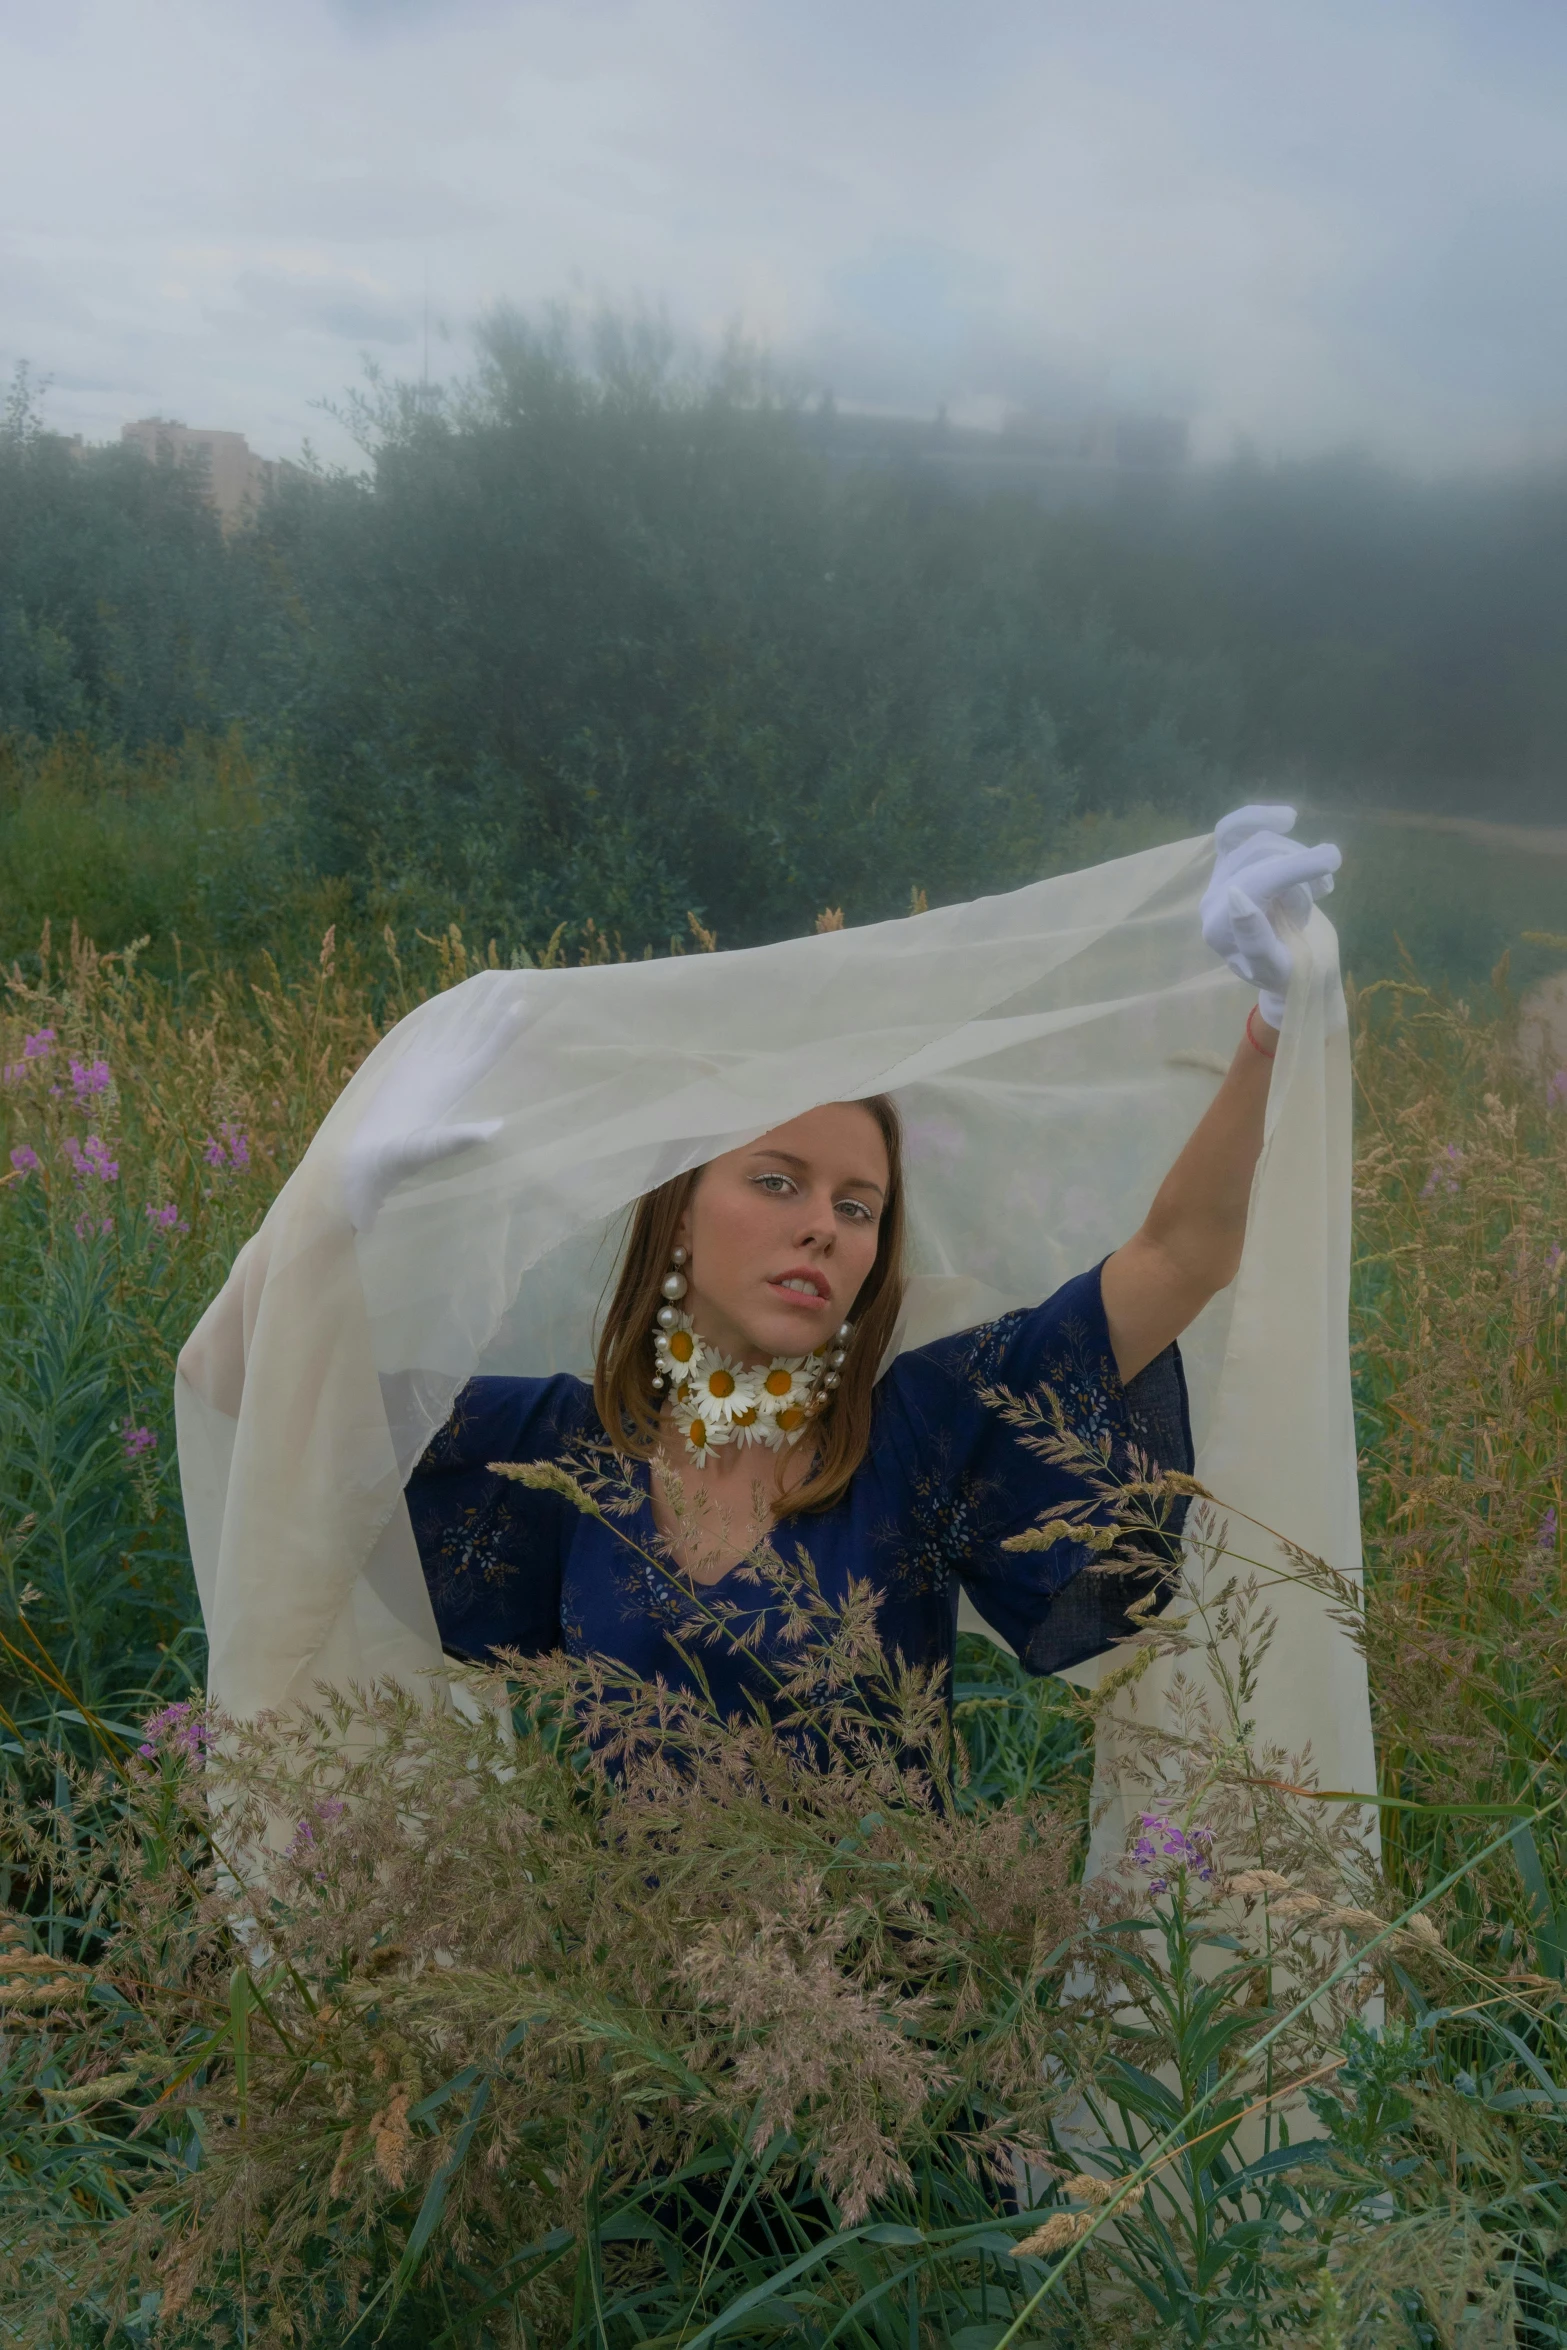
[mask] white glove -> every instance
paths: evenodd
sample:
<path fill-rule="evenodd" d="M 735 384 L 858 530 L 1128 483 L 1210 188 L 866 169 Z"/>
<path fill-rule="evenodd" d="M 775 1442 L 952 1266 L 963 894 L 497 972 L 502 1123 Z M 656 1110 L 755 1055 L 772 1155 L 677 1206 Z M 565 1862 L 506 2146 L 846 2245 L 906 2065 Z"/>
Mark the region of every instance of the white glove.
<path fill-rule="evenodd" d="M 1328 843 L 1309 848 L 1287 838 L 1296 821 L 1296 809 L 1285 805 L 1246 805 L 1225 816 L 1215 828 L 1216 868 L 1200 904 L 1203 938 L 1237 975 L 1258 989 L 1258 1006 L 1267 1025 L 1279 1029 L 1293 963 L 1288 941 L 1280 935 L 1278 924 L 1303 925 L 1315 900 L 1329 893 L 1342 860 L 1339 848 Z"/>
<path fill-rule="evenodd" d="M 348 1146 L 344 1162 L 343 1193 L 349 1219 L 356 1231 L 368 1234 L 392 1189 L 408 1175 L 492 1137 L 502 1125 L 498 1118 L 460 1124 L 444 1123 L 451 1108 L 480 1082 L 529 1023 L 530 1013 L 514 999 L 501 1008 L 493 991 L 484 991 L 459 1036 L 446 1036 L 438 1048 L 429 1040 L 414 1043 L 389 1072 Z"/>

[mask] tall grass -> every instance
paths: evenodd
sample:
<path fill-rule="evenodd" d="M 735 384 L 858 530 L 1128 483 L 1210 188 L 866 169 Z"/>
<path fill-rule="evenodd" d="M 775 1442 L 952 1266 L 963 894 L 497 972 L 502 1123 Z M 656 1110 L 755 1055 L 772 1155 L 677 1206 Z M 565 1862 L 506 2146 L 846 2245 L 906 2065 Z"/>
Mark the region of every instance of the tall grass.
<path fill-rule="evenodd" d="M 308 1724 L 281 1743 L 226 1733 L 190 1705 L 202 1673 L 166 1416 L 173 1351 L 379 1028 L 424 992 L 465 976 L 470 951 L 450 932 L 318 945 L 306 960 L 147 967 L 73 937 L 12 973 L 0 1052 L 1 1638 L 6 1796 L 0 1823 L 0 2321 L 18 2341 L 681 2344 L 1318 2343 L 1567 2343 L 1563 1527 L 1567 1104 L 1514 1058 L 1504 1001 L 1483 1018 L 1410 985 L 1361 996 L 1356 1342 L 1384 1858 L 1379 1878 L 1310 1792 L 1257 1791 L 1258 1757 L 1188 1757 L 1191 1795 L 1112 1884 L 1081 1886 L 1092 1708 L 964 1643 L 953 1757 L 931 1692 L 892 1685 L 869 1720 L 830 1693 L 811 1702 L 841 1761 L 809 1771 L 775 1733 L 664 1719 L 559 1659 L 517 1664 L 505 1715 L 432 1717 L 386 1702 L 375 1757 L 346 1765 Z M 856 1614 L 824 1629 L 856 1691 L 877 1684 L 871 1627 Z M 244 1903 L 233 1881 L 269 1829 L 274 1857 Z M 198 1757 L 220 1734 L 228 1757 L 220 1807 Z M 1222 1635 L 1241 1646 L 1266 1631 L 1257 1605 Z M 595 933 L 551 951 L 613 953 Z M 1376 1987 L 1387 2024 L 1356 2021 Z"/>

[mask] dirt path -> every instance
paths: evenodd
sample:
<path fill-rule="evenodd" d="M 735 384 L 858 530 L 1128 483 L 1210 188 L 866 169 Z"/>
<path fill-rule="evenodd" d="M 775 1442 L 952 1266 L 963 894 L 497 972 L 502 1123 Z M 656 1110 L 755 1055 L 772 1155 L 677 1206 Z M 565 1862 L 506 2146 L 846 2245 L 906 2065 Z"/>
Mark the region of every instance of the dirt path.
<path fill-rule="evenodd" d="M 1452 835 L 1483 847 L 1539 857 L 1567 859 L 1567 826 L 1522 826 L 1483 819 L 1374 808 L 1328 808 L 1315 804 L 1301 811 L 1315 823 L 1369 824 Z M 1567 970 L 1547 976 L 1531 987 L 1520 1003 L 1519 1050 L 1524 1062 L 1550 1079 L 1557 1071 L 1567 1072 Z"/>
<path fill-rule="evenodd" d="M 1314 820 L 1340 820 L 1357 823 L 1369 823 L 1455 835 L 1484 846 L 1536 855 L 1567 857 L 1567 824 L 1556 826 L 1522 826 L 1469 817 L 1433 815 L 1374 808 L 1327 808 L 1313 804 L 1307 811 Z"/>

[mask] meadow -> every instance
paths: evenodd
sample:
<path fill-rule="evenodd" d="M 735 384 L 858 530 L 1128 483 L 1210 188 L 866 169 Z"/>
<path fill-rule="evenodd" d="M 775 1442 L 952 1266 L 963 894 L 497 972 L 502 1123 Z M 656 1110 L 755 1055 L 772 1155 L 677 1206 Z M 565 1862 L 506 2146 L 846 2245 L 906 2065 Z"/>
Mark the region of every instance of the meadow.
<path fill-rule="evenodd" d="M 347 918 L 292 878 L 276 945 L 212 946 L 211 894 L 239 883 L 220 854 L 166 858 L 165 887 L 194 893 L 188 931 L 105 952 L 71 924 L 17 950 L 0 1019 L 0 1838 L 0 2338 L 32 2343 L 707 2345 L 1384 2344 L 1567 2342 L 1567 1778 L 1561 1765 L 1567 1642 L 1567 1074 L 1519 1065 L 1508 972 L 1463 998 L 1396 973 L 1354 991 L 1359 1101 L 1354 1335 L 1369 1585 L 1363 1619 L 1380 1749 L 1381 1866 L 1310 1787 L 1259 1784 L 1250 1747 L 1189 1758 L 1186 1799 L 1150 1826 L 1113 1897 L 1081 1885 L 1092 1705 L 964 1642 L 952 1758 L 932 1693 L 903 1691 L 895 1753 L 846 1700 L 823 1719 L 835 1764 L 806 1774 L 776 1739 L 687 1717 L 654 1740 L 645 1711 L 556 1659 L 518 1666 L 498 1716 L 432 1718 L 387 1701 L 377 1765 L 342 1768 L 323 1729 L 263 1747 L 202 1715 L 202 1642 L 182 1536 L 169 1401 L 173 1354 L 347 1076 L 389 1021 L 480 964 L 615 953 L 591 924 L 529 941 Z M 225 1860 L 277 1816 L 298 1822 L 260 1920 L 235 1914 Z M 215 788 L 230 833 L 267 858 L 265 811 L 241 762 Z M 865 1622 L 825 1627 L 862 1683 L 877 1670 Z M 1256 1605 L 1185 1636 L 1243 1646 L 1266 1631 Z M 586 1709 L 626 1758 L 607 1779 L 574 1729 Z M 136 829 L 131 887 L 158 858 L 156 826 Z M 223 1741 L 223 1803 L 200 1762 Z"/>

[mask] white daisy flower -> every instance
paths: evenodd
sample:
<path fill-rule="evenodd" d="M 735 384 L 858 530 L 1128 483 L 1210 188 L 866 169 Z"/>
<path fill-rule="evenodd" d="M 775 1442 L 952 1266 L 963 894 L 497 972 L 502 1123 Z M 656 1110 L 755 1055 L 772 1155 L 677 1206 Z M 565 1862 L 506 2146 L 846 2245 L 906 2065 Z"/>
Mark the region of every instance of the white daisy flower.
<path fill-rule="evenodd" d="M 688 1456 L 700 1465 L 705 1463 L 718 1448 L 730 1441 L 732 1430 L 728 1423 L 710 1419 L 701 1412 L 685 1409 L 677 1416 L 675 1426 L 685 1442 Z"/>
<path fill-rule="evenodd" d="M 729 1425 L 737 1444 L 742 1447 L 760 1446 L 776 1450 L 781 1442 L 773 1416 L 762 1411 L 758 1402 L 750 1401 L 732 1413 Z"/>
<path fill-rule="evenodd" d="M 656 1363 L 659 1371 L 675 1388 L 699 1373 L 705 1361 L 706 1351 L 696 1334 L 689 1317 L 681 1314 L 670 1329 L 657 1328 L 654 1334 Z"/>
<path fill-rule="evenodd" d="M 732 1422 L 737 1412 L 747 1409 L 756 1403 L 756 1381 L 739 1364 L 719 1354 L 704 1353 L 703 1361 L 693 1370 L 690 1381 L 698 1408 L 710 1421 L 727 1426 Z"/>
<path fill-rule="evenodd" d="M 813 1415 L 809 1404 L 788 1402 L 772 1416 L 772 1423 L 779 1441 L 793 1444 L 803 1434 Z"/>
<path fill-rule="evenodd" d="M 793 1407 L 803 1407 L 811 1396 L 813 1381 L 810 1367 L 813 1357 L 775 1357 L 757 1378 L 758 1401 L 763 1411 L 774 1417 Z"/>

